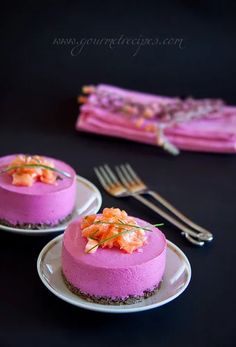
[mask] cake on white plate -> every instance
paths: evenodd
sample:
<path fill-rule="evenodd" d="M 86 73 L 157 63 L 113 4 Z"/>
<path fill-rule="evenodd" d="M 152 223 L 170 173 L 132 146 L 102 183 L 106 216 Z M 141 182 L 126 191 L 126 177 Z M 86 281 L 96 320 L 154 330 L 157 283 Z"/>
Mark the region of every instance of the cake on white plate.
<path fill-rule="evenodd" d="M 62 272 L 65 283 L 71 291 L 87 300 L 102 304 L 130 304 L 141 300 L 153 294 L 157 290 L 161 283 L 165 268 L 167 243 L 164 234 L 156 227 L 138 218 L 128 216 L 126 212 L 116 208 L 105 208 L 101 214 L 91 215 L 77 220 L 71 223 L 64 232 L 61 261 L 62 263 Z"/>
<path fill-rule="evenodd" d="M 75 207 L 76 197 L 76 174 L 73 168 L 67 164 L 57 159 L 35 155 L 14 154 L 6 156 L 0 158 L 0 223 L 6 225 L 21 228 L 41 229 L 42 228 L 55 226 L 68 219 Z"/>

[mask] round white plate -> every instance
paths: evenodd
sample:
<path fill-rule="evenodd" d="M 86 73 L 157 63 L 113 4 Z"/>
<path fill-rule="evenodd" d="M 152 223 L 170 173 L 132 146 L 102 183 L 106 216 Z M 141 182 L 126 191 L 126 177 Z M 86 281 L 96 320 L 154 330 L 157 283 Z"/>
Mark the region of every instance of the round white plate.
<path fill-rule="evenodd" d="M 3 225 L 0 222 L 0 229 L 11 232 L 20 234 L 31 235 L 39 235 L 63 231 L 71 221 L 81 216 L 96 213 L 98 212 L 100 208 L 102 203 L 102 199 L 101 194 L 95 185 L 86 179 L 80 176 L 77 176 L 77 191 L 76 206 L 69 220 L 66 222 L 58 226 L 42 229 L 37 230 L 33 229 L 16 228 Z"/>
<path fill-rule="evenodd" d="M 50 241 L 42 250 L 39 255 L 37 262 L 37 268 L 39 276 L 43 283 L 50 291 L 61 299 L 69 303 L 82 308 L 97 311 L 111 313 L 128 313 L 142 311 L 152 309 L 163 305 L 171 301 L 180 295 L 187 287 L 190 281 L 191 275 L 191 269 L 189 261 L 185 255 L 176 245 L 169 241 L 167 241 L 167 251 L 166 268 L 161 286 L 157 293 L 141 302 L 135 304 L 118 306 L 114 305 L 105 305 L 93 303 L 87 301 L 74 294 L 68 289 L 63 280 L 61 273 L 61 253 L 62 239 L 63 235 L 59 235 L 59 236 Z"/>

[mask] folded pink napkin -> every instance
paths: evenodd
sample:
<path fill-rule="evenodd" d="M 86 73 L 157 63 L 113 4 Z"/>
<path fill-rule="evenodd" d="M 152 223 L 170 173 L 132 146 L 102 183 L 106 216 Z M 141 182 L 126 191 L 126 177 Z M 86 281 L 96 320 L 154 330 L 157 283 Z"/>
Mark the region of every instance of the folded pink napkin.
<path fill-rule="evenodd" d="M 80 113 L 76 125 L 76 129 L 93 133 L 119 137 L 160 146 L 167 150 L 173 154 L 177 154 L 179 149 L 210 152 L 232 153 L 236 153 L 236 107 L 225 106 L 221 100 L 203 99 L 203 100 L 171 98 L 130 91 L 115 87 L 106 85 L 99 85 L 95 87 L 84 87 L 83 92 L 88 95 L 85 97 L 80 97 L 80 101 L 84 103 L 80 108 Z"/>

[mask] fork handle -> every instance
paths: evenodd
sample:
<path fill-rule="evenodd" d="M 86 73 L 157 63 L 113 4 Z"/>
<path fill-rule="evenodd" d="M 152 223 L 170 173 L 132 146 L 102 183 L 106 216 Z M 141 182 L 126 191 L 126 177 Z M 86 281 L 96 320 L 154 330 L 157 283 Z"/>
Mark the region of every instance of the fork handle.
<path fill-rule="evenodd" d="M 199 232 L 205 234 L 205 236 L 204 240 L 207 241 L 211 241 L 213 238 L 213 236 L 211 232 L 206 229 L 195 223 L 186 216 L 181 212 L 177 209 L 159 194 L 151 190 L 149 190 L 145 192 L 155 199 L 164 206 L 181 220 L 188 225 Z"/>
<path fill-rule="evenodd" d="M 181 230 L 183 235 L 191 242 L 197 245 L 202 246 L 204 245 L 204 241 L 201 240 L 199 236 L 201 236 L 201 234 L 197 233 L 191 229 L 190 229 L 180 222 L 164 211 L 148 200 L 142 196 L 138 194 L 133 193 L 131 196 L 138 200 L 158 214 L 171 223 Z"/>

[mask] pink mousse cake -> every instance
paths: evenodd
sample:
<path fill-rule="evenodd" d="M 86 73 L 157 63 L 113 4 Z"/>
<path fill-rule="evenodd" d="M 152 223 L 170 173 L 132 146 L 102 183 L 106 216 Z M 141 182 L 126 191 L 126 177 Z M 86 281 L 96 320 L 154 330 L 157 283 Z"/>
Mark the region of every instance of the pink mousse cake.
<path fill-rule="evenodd" d="M 165 268 L 166 254 L 166 239 L 162 232 L 157 228 L 138 218 L 134 218 L 140 227 L 150 225 L 150 230 L 147 234 L 147 239 L 144 245 L 131 253 L 127 253 L 116 247 L 108 248 L 98 247 L 95 253 L 85 253 L 87 239 L 82 235 L 81 224 L 79 219 L 68 226 L 64 234 L 62 250 L 62 272 L 65 283 L 71 291 L 87 300 L 103 304 L 131 304 L 141 300 L 153 294 L 159 286 L 161 282 Z"/>
<path fill-rule="evenodd" d="M 11 155 L 0 158 L 0 223 L 11 226 L 38 229 L 57 225 L 67 218 L 72 212 L 75 206 L 76 194 L 76 174 L 72 167 L 61 161 L 51 158 L 45 157 L 45 160 L 53 164 L 55 168 L 69 173 L 70 178 L 64 176 L 59 173 L 54 184 L 50 184 L 40 181 L 36 181 L 30 186 L 14 185 L 12 176 L 8 172 L 2 173 L 3 169 L 9 166 L 17 156 L 24 156 L 22 155 Z"/>

